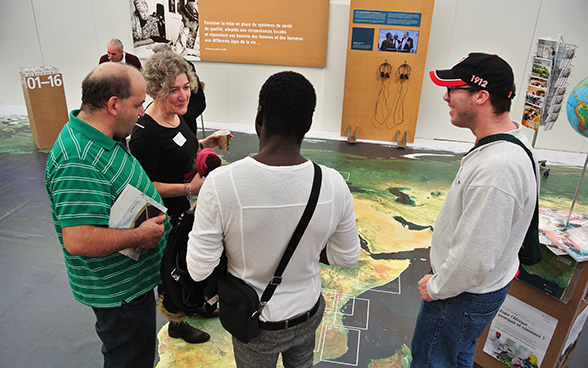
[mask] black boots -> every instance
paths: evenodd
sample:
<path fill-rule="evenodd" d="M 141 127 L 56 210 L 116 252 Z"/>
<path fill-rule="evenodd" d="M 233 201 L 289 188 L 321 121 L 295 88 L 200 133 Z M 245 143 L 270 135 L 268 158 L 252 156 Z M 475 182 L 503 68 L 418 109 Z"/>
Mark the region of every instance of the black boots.
<path fill-rule="evenodd" d="M 209 334 L 193 327 L 186 322 L 178 322 L 180 323 L 170 321 L 168 328 L 168 333 L 170 337 L 175 338 L 181 338 L 188 343 L 202 343 L 207 341 L 211 338 Z"/>
<path fill-rule="evenodd" d="M 207 303 L 204 303 L 204 305 L 197 309 L 196 312 L 199 315 L 204 318 L 215 318 L 219 316 L 219 310 L 216 305 L 211 305 Z"/>

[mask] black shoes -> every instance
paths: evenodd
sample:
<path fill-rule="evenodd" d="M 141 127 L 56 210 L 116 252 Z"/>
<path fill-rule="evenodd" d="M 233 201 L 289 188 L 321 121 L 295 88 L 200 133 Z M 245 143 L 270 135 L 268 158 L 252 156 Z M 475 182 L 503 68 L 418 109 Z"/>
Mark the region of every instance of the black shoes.
<path fill-rule="evenodd" d="M 215 318 L 219 316 L 219 311 L 216 305 L 212 305 L 212 306 L 207 303 L 204 303 L 204 305 L 197 309 L 196 312 L 199 315 L 204 318 Z"/>
<path fill-rule="evenodd" d="M 170 321 L 168 328 L 168 333 L 170 337 L 175 338 L 182 338 L 185 342 L 190 343 L 202 343 L 207 341 L 211 338 L 209 334 L 193 327 L 186 322 L 178 322 L 180 323 Z"/>

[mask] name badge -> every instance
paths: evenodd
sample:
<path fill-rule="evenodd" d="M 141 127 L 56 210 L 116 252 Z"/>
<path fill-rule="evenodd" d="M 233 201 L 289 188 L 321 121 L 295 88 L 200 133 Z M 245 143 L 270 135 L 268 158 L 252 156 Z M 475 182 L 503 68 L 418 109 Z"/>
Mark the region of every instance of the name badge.
<path fill-rule="evenodd" d="M 178 146 L 182 147 L 185 143 L 188 140 L 181 134 L 183 133 L 179 132 L 178 133 L 173 139 L 173 140 Z"/>

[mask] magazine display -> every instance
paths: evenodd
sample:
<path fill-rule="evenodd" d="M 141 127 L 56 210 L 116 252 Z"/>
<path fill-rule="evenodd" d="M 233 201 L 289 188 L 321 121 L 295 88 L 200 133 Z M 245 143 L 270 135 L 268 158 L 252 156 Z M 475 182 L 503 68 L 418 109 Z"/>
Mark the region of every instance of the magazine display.
<path fill-rule="evenodd" d="M 568 226 L 564 229 L 569 215 L 569 211 L 556 211 L 548 208 L 540 207 L 540 217 L 539 226 L 540 234 L 544 235 L 549 241 L 559 249 L 564 251 L 576 261 L 580 262 L 588 260 L 588 217 L 583 214 L 572 213 L 570 217 Z"/>
<path fill-rule="evenodd" d="M 157 202 L 129 184 L 127 185 L 121 194 L 117 199 L 111 208 L 109 223 L 109 227 L 120 229 L 129 229 L 137 227 L 147 219 L 159 216 L 160 213 L 167 211 L 167 208 Z M 138 260 L 143 250 L 141 247 L 129 248 L 118 252 L 136 261 Z"/>
<path fill-rule="evenodd" d="M 567 80 L 570 74 L 572 65 L 571 62 L 575 54 L 576 45 L 568 44 L 563 42 L 545 38 L 539 38 L 537 45 L 537 51 L 534 58 L 528 87 L 526 94 L 522 124 L 523 125 L 532 129 L 537 130 L 539 126 L 544 126 L 545 131 L 551 129 L 558 117 L 561 111 L 567 86 Z"/>

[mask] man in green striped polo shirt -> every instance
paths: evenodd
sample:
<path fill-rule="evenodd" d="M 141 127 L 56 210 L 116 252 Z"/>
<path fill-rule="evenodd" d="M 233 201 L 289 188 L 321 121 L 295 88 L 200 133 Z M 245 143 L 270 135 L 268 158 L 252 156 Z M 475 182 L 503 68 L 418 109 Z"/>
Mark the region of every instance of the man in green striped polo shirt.
<path fill-rule="evenodd" d="M 160 282 L 160 264 L 171 224 L 164 213 L 149 219 L 132 229 L 116 229 L 108 227 L 111 207 L 128 183 L 159 203 L 163 203 L 156 189 L 138 162 L 125 147 L 124 140 L 130 133 L 138 117 L 144 114 L 143 104 L 146 88 L 142 75 L 135 68 L 121 63 L 104 63 L 95 68 L 82 82 L 82 109 L 70 112 L 70 119 L 59 135 L 49 155 L 46 168 L 46 185 L 56 232 L 62 245 L 70 283 L 75 299 L 92 308 L 97 318 L 96 330 L 103 343 L 104 367 L 153 367 L 156 349 L 155 299 L 153 290 Z M 118 251 L 138 247 L 144 249 L 137 260 L 131 259 Z"/>

